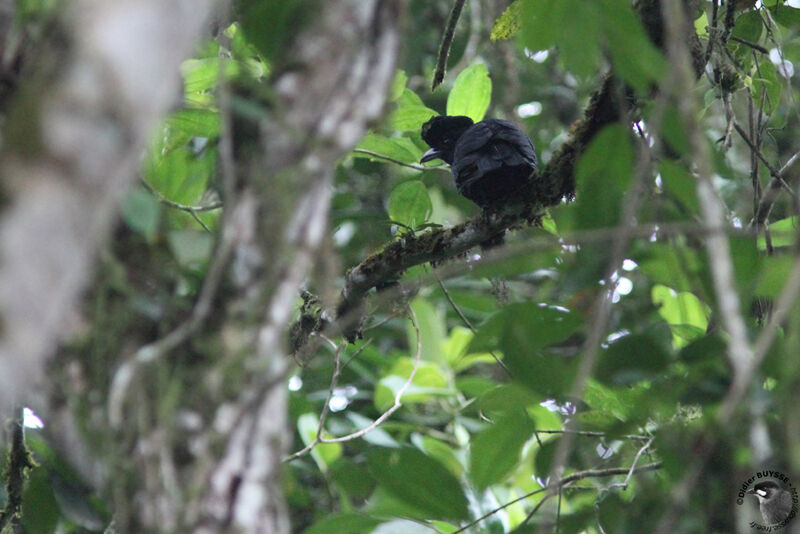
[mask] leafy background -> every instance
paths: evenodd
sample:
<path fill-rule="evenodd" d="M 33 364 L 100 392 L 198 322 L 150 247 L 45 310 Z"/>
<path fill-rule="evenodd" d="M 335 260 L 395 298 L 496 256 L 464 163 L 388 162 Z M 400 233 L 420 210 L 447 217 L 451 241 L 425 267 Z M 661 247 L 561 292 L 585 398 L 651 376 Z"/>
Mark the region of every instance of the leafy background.
<path fill-rule="evenodd" d="M 665 525 L 679 532 L 732 532 L 759 518 L 753 502 L 735 505 L 741 482 L 762 468 L 800 474 L 800 419 L 797 415 L 800 317 L 793 306 L 779 329 L 770 315 L 796 267 L 796 168 L 789 165 L 797 153 L 800 6 L 779 0 L 740 3 L 728 43 L 709 33 L 713 2 L 695 2 L 694 23 L 705 47 L 713 39 L 718 50 L 706 72 L 684 97 L 698 103 L 688 128 L 677 100 L 666 99 L 658 112 L 653 87 L 672 74 L 668 58 L 653 44 L 627 0 L 561 0 L 469 1 L 458 25 L 443 87 L 429 90 L 439 42 L 451 2 L 411 0 L 408 4 L 403 64 L 396 74 L 386 115 L 337 166 L 329 242 L 338 273 L 330 283 L 310 281 L 308 289 L 330 302 L 346 270 L 393 241 L 469 220 L 479 209 L 456 193 L 447 167 L 418 163 L 426 147 L 419 134 L 421 125 L 436 114 L 510 118 L 529 134 L 543 163 L 566 141 L 604 72 L 620 78 L 640 97 L 638 130 L 614 124 L 597 135 L 578 161 L 576 201 L 548 210 L 540 224 L 518 228 L 508 235 L 501 254 L 480 248 L 437 265 L 415 266 L 368 303 L 364 339 L 348 345 L 337 338 L 325 343 L 287 378 L 296 454 L 285 465 L 284 489 L 295 533 L 539 532 L 649 532 Z M 105 318 L 105 332 L 74 344 L 101 359 L 117 350 L 114 333 L 133 327 L 152 328 L 166 309 L 188 309 L 205 277 L 223 207 L 217 178 L 221 124 L 217 97 L 223 80 L 267 80 L 280 63 L 280 45 L 306 5 L 295 0 L 277 4 L 255 2 L 183 64 L 184 104 L 163 123 L 142 160 L 141 182 L 124 200 L 119 243 L 105 254 L 101 283 L 86 300 L 87 315 Z M 106 496 L 87 493 L 80 478 L 30 429 L 28 442 L 39 465 L 30 472 L 23 498 L 23 528 L 30 533 L 102 531 L 114 513 Z M 731 337 L 724 327 L 712 265 L 719 260 L 732 263 L 736 295 L 751 346 L 771 329 L 777 333 L 733 416 L 720 416 L 732 388 Z M 691 128 L 699 129 L 714 187 L 723 203 L 730 258 L 708 256 L 702 204 L 697 192 Z M 763 227 L 748 226 L 772 177 L 766 162 L 780 170 L 785 183 Z M 636 183 L 642 202 L 633 215 L 633 229 L 616 266 L 613 246 Z M 597 363 L 577 395 L 574 386 L 598 323 Z M 167 415 L 184 393 L 167 373 L 158 382 L 173 396 L 158 406 Z M 52 7 L 29 0 L 23 24 L 37 25 Z M 339 442 L 319 443 L 366 428 L 389 410 L 395 410 L 368 434 Z M 731 126 L 733 116 L 758 142 L 759 159 Z M 557 462 L 579 478 L 561 487 L 553 484 Z M 148 284 L 131 283 L 131 271 L 140 270 Z M 641 158 L 654 160 L 641 172 Z"/>

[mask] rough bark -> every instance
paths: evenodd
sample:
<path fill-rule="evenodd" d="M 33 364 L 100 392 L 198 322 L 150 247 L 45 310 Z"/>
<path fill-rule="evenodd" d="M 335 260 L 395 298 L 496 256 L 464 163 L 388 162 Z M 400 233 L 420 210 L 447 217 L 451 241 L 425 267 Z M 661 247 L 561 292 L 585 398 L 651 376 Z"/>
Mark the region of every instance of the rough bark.
<path fill-rule="evenodd" d="M 74 313 L 76 303 L 88 281 L 97 252 L 109 237 L 120 197 L 136 177 L 141 152 L 155 125 L 179 96 L 179 62 L 188 55 L 213 7 L 211 0 L 83 0 L 66 4 L 60 24 L 59 63 L 35 74 L 19 88 L 4 136 L 2 171 L 4 204 L 0 224 L 0 407 L 5 412 L 14 400 L 31 402 L 29 392 L 40 390 L 44 365 Z"/>

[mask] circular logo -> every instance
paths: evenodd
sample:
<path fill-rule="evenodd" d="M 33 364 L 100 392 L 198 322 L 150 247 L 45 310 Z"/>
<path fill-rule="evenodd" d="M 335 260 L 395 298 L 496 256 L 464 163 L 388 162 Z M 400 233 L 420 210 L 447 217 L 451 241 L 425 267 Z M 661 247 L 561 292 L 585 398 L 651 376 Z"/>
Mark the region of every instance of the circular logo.
<path fill-rule="evenodd" d="M 757 472 L 741 484 L 737 497 L 736 503 L 741 506 L 747 502 L 751 506 L 757 507 L 763 522 L 751 521 L 749 526 L 755 530 L 769 532 L 780 530 L 796 517 L 798 510 L 798 491 L 791 481 L 788 476 L 779 471 L 766 470 Z"/>

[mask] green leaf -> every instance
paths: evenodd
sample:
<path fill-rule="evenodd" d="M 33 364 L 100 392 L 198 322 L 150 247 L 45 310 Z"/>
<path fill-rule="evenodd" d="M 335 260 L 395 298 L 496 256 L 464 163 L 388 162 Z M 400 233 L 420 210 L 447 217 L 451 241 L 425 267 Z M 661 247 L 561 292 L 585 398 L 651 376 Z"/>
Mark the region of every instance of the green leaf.
<path fill-rule="evenodd" d="M 312 449 L 310 454 L 321 471 L 326 472 L 333 463 L 341 456 L 343 447 L 340 443 L 319 443 Z M 301 415 L 298 419 L 298 432 L 303 442 L 306 446 L 310 445 L 315 439 L 319 428 L 319 417 L 314 413 L 308 413 Z M 323 430 L 323 438 L 330 438 L 331 436 Z"/>
<path fill-rule="evenodd" d="M 372 532 L 375 527 L 381 524 L 381 520 L 375 519 L 360 513 L 339 513 L 328 516 L 317 522 L 303 532 L 306 534 L 362 534 Z"/>
<path fill-rule="evenodd" d="M 457 77 L 449 94 L 447 102 L 447 115 L 452 116 L 458 115 L 469 116 L 475 123 L 483 119 L 491 101 L 492 83 L 486 66 L 482 64 L 477 64 L 464 69 Z"/>
<path fill-rule="evenodd" d="M 622 208 L 623 198 L 632 174 L 634 153 L 631 145 L 629 133 L 620 124 L 605 127 L 592 141 L 578 163 L 576 173 L 577 186 L 576 201 L 572 208 L 576 213 L 578 229 L 594 229 L 613 226 L 618 222 Z"/>
<path fill-rule="evenodd" d="M 796 28 L 800 27 L 800 9 L 794 7 L 784 6 L 772 6 L 769 10 L 776 22 L 787 28 Z"/>
<path fill-rule="evenodd" d="M 403 404 L 428 402 L 433 396 L 447 396 L 453 393 L 448 386 L 447 379 L 443 376 L 438 366 L 430 362 L 420 361 L 411 384 L 405 391 L 402 397 Z M 374 404 L 378 410 L 384 411 L 393 405 L 397 394 L 407 381 L 413 368 L 413 360 L 409 358 L 400 358 L 394 364 L 387 374 L 380 379 L 374 390 Z"/>
<path fill-rule="evenodd" d="M 419 96 L 409 89 L 404 89 L 401 95 L 397 100 L 397 106 L 390 116 L 390 125 L 395 129 L 402 131 L 410 131 L 419 133 L 423 124 L 432 117 L 438 115 L 438 113 L 424 105 Z"/>
<path fill-rule="evenodd" d="M 773 247 L 787 247 L 793 245 L 797 239 L 798 226 L 800 228 L 800 219 L 795 216 L 776 221 L 769 224 L 772 243 Z M 759 250 L 766 251 L 766 242 L 764 237 L 760 235 L 757 241 L 757 246 Z"/>
<path fill-rule="evenodd" d="M 30 472 L 23 491 L 22 500 L 22 524 L 26 533 L 32 534 L 50 534 L 54 532 L 59 521 L 60 515 L 59 508 L 54 496 L 51 481 L 47 471 L 44 467 L 37 467 Z"/>
<path fill-rule="evenodd" d="M 695 180 L 681 164 L 673 160 L 664 159 L 659 164 L 659 169 L 665 191 L 673 195 L 675 199 L 679 202 L 692 213 L 698 213 L 699 205 L 696 195 Z"/>
<path fill-rule="evenodd" d="M 521 7 L 521 17 L 522 25 L 520 35 L 523 45 L 533 51 L 546 50 L 555 45 L 559 36 L 559 32 L 565 28 L 563 21 L 564 15 L 563 0 L 523 0 Z"/>
<path fill-rule="evenodd" d="M 615 71 L 638 92 L 644 94 L 650 85 L 657 83 L 667 70 L 667 62 L 661 53 L 650 40 L 638 18 L 635 14 L 628 0 L 602 0 L 602 23 L 605 30 L 605 37 Z"/>
<path fill-rule="evenodd" d="M 606 383 L 619 386 L 633 384 L 643 380 L 655 378 L 670 363 L 670 357 L 660 338 L 647 332 L 646 333 L 629 335 L 616 340 L 605 349 L 601 354 L 596 375 L 598 379 Z"/>
<path fill-rule="evenodd" d="M 160 218 L 160 204 L 153 194 L 142 187 L 137 186 L 129 192 L 122 206 L 121 214 L 124 222 L 134 231 L 141 234 L 150 240 L 154 238 L 158 230 Z"/>
<path fill-rule="evenodd" d="M 575 361 L 558 356 L 548 354 L 543 350 L 550 345 L 568 338 L 581 323 L 578 315 L 564 310 L 540 306 L 532 303 L 510 305 L 494 316 L 478 330 L 470 349 L 474 351 L 487 351 L 501 348 L 504 361 L 510 369 L 513 377 L 521 384 L 540 394 L 560 396 L 566 392 L 574 372 Z"/>
<path fill-rule="evenodd" d="M 169 117 L 166 122 L 169 127 L 179 131 L 191 137 L 215 138 L 219 136 L 220 128 L 220 119 L 217 111 L 202 109 L 182 109 Z"/>
<path fill-rule="evenodd" d="M 425 455 L 417 449 L 407 448 L 397 449 L 375 448 L 368 452 L 368 465 L 370 471 L 379 484 L 396 497 L 426 514 L 426 519 L 441 519 L 464 520 L 469 517 L 468 502 L 459 482 L 441 463 Z"/>
<path fill-rule="evenodd" d="M 418 296 L 412 301 L 411 306 L 416 316 L 420 331 L 421 341 L 421 359 L 444 364 L 445 358 L 441 351 L 442 344 L 446 338 L 446 328 L 444 315 L 427 299 Z M 416 352 L 417 343 L 415 330 L 409 321 L 406 332 L 409 349 L 412 355 Z"/>
<path fill-rule="evenodd" d="M 794 258 L 789 256 L 771 256 L 764 258 L 762 267 L 758 275 L 754 293 L 758 296 L 775 298 L 779 296 L 783 290 L 786 282 L 794 264 Z"/>
<path fill-rule="evenodd" d="M 197 268 L 206 264 L 211 255 L 213 247 L 213 236 L 204 231 L 188 230 L 174 230 L 167 233 L 167 241 L 170 249 L 180 265 L 189 268 Z"/>
<path fill-rule="evenodd" d="M 399 99 L 402 95 L 406 87 L 408 76 L 404 70 L 397 70 L 397 72 L 390 88 L 390 96 L 389 100 L 393 102 Z"/>
<path fill-rule="evenodd" d="M 669 324 L 674 336 L 673 343 L 676 348 L 681 348 L 693 340 L 704 335 L 708 325 L 708 319 L 711 309 L 701 301 L 693 294 L 689 292 L 678 292 L 666 286 L 655 284 L 651 291 L 652 302 L 658 307 L 658 314 Z"/>
<path fill-rule="evenodd" d="M 430 216 L 432 209 L 432 204 L 426 187 L 423 182 L 416 180 L 411 180 L 401 183 L 395 187 L 391 193 L 389 203 L 389 216 L 391 220 L 402 224 L 412 229 L 416 228 L 427 221 Z"/>
<path fill-rule="evenodd" d="M 470 477 L 478 489 L 482 490 L 493 484 L 501 482 L 513 471 L 520 461 L 522 447 L 531 436 L 534 430 L 533 423 L 523 410 L 517 409 L 473 437 L 470 446 Z"/>
<path fill-rule="evenodd" d="M 769 115 L 775 110 L 780 102 L 780 97 L 783 85 L 780 80 L 775 65 L 770 61 L 760 62 L 758 71 L 754 73 L 750 80 L 751 92 L 754 102 L 757 107 L 763 107 L 765 113 Z"/>
<path fill-rule="evenodd" d="M 387 137 L 370 132 L 362 139 L 357 148 L 363 149 L 407 163 L 416 163 L 421 159 L 422 151 L 411 139 L 404 137 Z M 367 158 L 373 161 L 385 162 L 387 160 L 367 154 L 356 152 L 352 152 L 353 157 Z"/>
<path fill-rule="evenodd" d="M 514 0 L 508 7 L 495 21 L 491 30 L 490 39 L 493 41 L 509 39 L 517 34 L 521 26 L 520 17 L 521 5 L 523 0 Z"/>

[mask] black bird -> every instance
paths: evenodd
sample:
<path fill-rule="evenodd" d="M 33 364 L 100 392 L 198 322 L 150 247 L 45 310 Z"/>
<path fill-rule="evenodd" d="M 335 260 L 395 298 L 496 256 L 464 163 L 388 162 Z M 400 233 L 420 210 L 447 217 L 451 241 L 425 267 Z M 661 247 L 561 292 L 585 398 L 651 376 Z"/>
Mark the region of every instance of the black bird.
<path fill-rule="evenodd" d="M 757 484 L 751 489 L 746 492 L 752 494 L 758 499 L 761 513 L 766 525 L 772 525 L 783 522 L 789 515 L 792 509 L 792 498 L 790 492 L 784 489 L 774 481 L 768 480 Z"/>
<path fill-rule="evenodd" d="M 537 159 L 531 140 L 515 125 L 507 120 L 490 119 L 475 123 L 467 116 L 435 116 L 423 125 L 421 133 L 423 140 L 432 148 L 423 155 L 421 163 L 439 158 L 449 164 L 459 192 L 482 208 L 497 207 L 519 195 L 530 182 L 530 178 L 537 165 Z"/>

